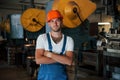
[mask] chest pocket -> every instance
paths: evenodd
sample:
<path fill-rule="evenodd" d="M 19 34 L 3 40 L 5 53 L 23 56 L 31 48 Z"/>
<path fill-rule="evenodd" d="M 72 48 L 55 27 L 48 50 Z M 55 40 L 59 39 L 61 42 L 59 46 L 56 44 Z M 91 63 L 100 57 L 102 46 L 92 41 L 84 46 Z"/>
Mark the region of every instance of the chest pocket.
<path fill-rule="evenodd" d="M 67 37 L 68 36 L 64 35 L 64 38 L 62 50 L 61 49 L 60 55 L 62 55 L 64 53 L 66 45 Z M 52 46 L 50 36 L 48 32 L 47 34 L 48 44 L 48 48 L 51 53 L 53 48 Z"/>

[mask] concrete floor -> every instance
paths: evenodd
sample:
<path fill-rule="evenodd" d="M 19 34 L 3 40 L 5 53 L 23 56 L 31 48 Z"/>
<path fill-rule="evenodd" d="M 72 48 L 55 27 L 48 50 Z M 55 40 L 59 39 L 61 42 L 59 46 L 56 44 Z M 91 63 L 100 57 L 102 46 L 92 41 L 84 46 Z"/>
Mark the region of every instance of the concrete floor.
<path fill-rule="evenodd" d="M 0 64 L 0 80 L 36 80 L 36 77 L 31 77 L 28 73 L 26 69 L 20 66 L 18 67 L 14 65 L 9 65 L 4 62 L 1 61 Z M 103 80 L 103 78 L 96 75 L 85 72 L 78 70 L 77 76 L 75 79 L 75 74 L 73 70 L 70 68 L 68 68 L 68 72 L 69 80 L 76 80 L 74 79 L 79 80 Z"/>
<path fill-rule="evenodd" d="M 98 74 L 92 73 L 91 72 L 86 70 L 87 71 L 85 71 L 81 69 L 77 69 L 77 74 L 74 69 L 70 67 L 66 68 L 68 69 L 68 72 L 69 80 L 103 80 L 103 77 L 101 76 L 96 75 Z M 76 74 L 76 75 L 75 76 L 75 74 Z"/>

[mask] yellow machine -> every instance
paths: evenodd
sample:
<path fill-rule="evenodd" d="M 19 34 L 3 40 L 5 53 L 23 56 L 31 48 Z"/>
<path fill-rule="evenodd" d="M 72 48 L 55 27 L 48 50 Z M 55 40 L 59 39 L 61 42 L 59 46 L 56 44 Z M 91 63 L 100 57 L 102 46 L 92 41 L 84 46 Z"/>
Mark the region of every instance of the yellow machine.
<path fill-rule="evenodd" d="M 92 2 L 89 0 L 54 0 L 52 6 L 51 10 L 52 9 L 56 9 L 60 11 L 63 16 L 63 25 L 66 27 L 70 28 L 74 28 L 80 25 L 83 21 L 87 19 L 87 17 L 91 15 L 95 10 L 96 8 L 96 4 Z M 25 11 L 23 13 L 21 17 L 21 22 L 24 28 L 25 29 L 31 32 L 35 32 L 40 30 L 41 28 L 45 26 L 45 15 L 46 15 L 44 10 L 37 9 L 33 8 L 30 8 Z"/>
<path fill-rule="evenodd" d="M 4 30 L 8 33 L 10 33 L 10 21 L 11 20 L 8 19 L 4 20 L 4 21 L 0 23 L 0 29 L 3 30 Z"/>
<path fill-rule="evenodd" d="M 40 30 L 45 24 L 45 11 L 43 10 L 41 10 L 33 8 L 30 8 L 25 11 L 23 13 L 21 17 L 21 22 L 25 30 L 27 30 L 31 32 L 35 32 Z"/>
<path fill-rule="evenodd" d="M 63 20 L 63 24 L 67 27 L 70 28 L 74 28 L 78 26 L 86 19 L 87 19 L 87 17 L 91 15 L 95 10 L 96 8 L 96 4 L 95 4 L 89 0 L 54 0 L 53 4 L 52 9 L 56 9 L 60 11 L 64 18 Z"/>

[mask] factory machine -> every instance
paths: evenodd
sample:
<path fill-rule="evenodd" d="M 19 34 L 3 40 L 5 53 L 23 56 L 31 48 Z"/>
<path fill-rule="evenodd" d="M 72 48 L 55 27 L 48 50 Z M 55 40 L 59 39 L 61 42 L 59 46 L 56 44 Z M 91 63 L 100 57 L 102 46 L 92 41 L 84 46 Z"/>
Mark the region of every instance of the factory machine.
<path fill-rule="evenodd" d="M 113 79 L 118 80 L 120 79 L 120 61 L 119 63 L 120 59 L 120 35 L 118 30 L 117 29 L 113 29 L 111 33 L 110 31 L 107 35 L 108 42 L 104 51 L 103 56 L 104 64 L 102 65 L 106 66 L 104 68 L 104 77 L 107 79 L 111 79 L 109 78 Z"/>
<path fill-rule="evenodd" d="M 64 27 L 71 28 L 75 28 L 79 26 L 80 26 L 80 24 L 84 22 L 87 18 L 89 16 L 95 11 L 96 7 L 96 5 L 92 2 L 88 0 L 83 1 L 81 0 L 65 0 L 67 1 L 61 0 L 51 0 L 47 3 L 46 8 L 45 10 L 32 8 L 28 8 L 28 9 L 24 11 L 21 17 L 21 22 L 25 30 L 27 30 L 31 32 L 35 32 L 39 31 L 42 27 L 44 27 L 45 24 L 46 26 L 46 33 L 48 29 L 47 23 L 46 25 L 45 20 L 45 16 L 47 12 L 51 9 L 55 9 L 60 11 L 64 18 L 63 19 L 63 23 Z M 89 6 L 86 6 L 87 5 Z"/>

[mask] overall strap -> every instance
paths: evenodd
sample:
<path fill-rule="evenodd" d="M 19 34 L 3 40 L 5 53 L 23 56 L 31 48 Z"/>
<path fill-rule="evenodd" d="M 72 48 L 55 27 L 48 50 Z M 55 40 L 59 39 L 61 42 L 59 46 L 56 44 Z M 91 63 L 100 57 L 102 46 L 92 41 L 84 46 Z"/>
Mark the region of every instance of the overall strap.
<path fill-rule="evenodd" d="M 68 36 L 64 35 L 64 39 L 63 43 L 62 52 L 59 54 L 63 54 L 65 50 L 66 43 L 67 39 L 67 37 Z"/>
<path fill-rule="evenodd" d="M 48 44 L 50 52 L 52 52 L 52 46 L 50 36 L 48 32 L 47 34 Z"/>

